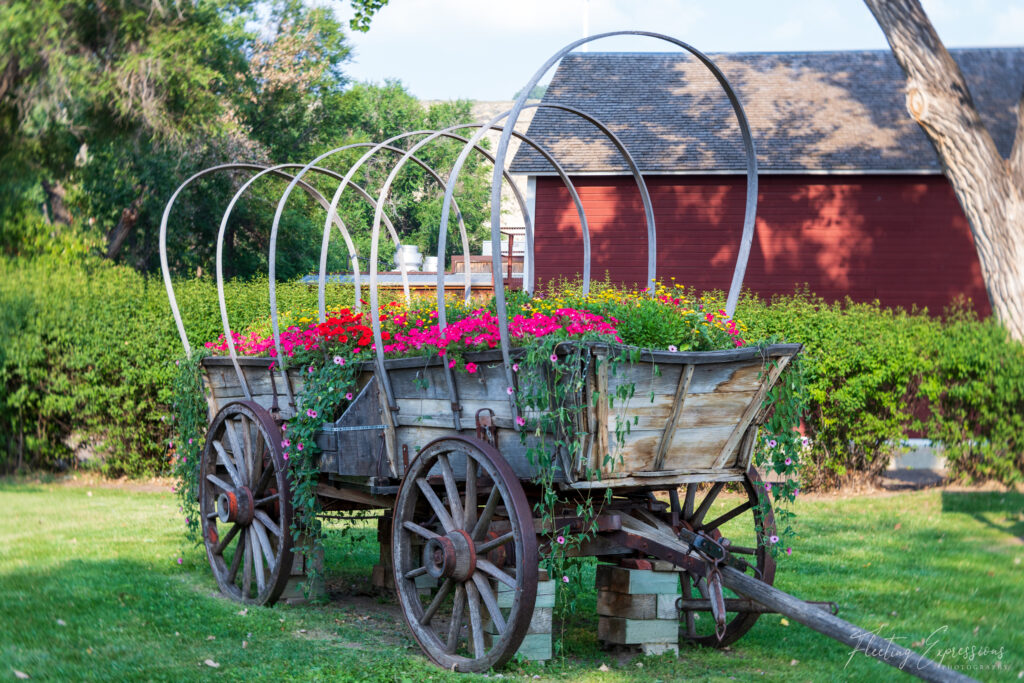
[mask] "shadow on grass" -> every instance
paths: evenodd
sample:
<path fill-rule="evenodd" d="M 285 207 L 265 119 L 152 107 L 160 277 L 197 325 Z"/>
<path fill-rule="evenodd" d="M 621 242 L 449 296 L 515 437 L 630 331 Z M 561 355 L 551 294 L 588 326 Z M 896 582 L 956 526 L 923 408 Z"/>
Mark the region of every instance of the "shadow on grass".
<path fill-rule="evenodd" d="M 941 495 L 942 511 L 967 514 L 980 523 L 994 530 L 1012 536 L 1024 543 L 1024 494 L 1013 492 L 973 492 L 943 491 Z"/>

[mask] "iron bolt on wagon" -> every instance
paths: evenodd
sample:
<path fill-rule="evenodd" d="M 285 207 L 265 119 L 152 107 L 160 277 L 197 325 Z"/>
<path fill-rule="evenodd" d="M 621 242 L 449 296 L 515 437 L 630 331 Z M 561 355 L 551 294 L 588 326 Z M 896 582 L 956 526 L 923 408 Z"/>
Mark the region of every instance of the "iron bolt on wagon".
<path fill-rule="evenodd" d="M 768 393 L 802 347 L 789 343 L 700 353 L 645 350 L 592 341 L 562 343 L 552 359 L 563 372 L 533 366 L 514 371 L 529 351 L 510 336 L 501 259 L 492 259 L 492 273 L 500 348 L 465 353 L 476 372 L 457 372 L 439 355 L 387 358 L 379 315 L 371 314 L 375 357 L 359 361 L 348 407 L 316 433 L 319 473 L 315 492 L 324 510 L 385 509 L 392 518 L 389 556 L 395 592 L 413 636 L 437 665 L 460 671 L 483 671 L 502 664 L 516 653 L 530 629 L 538 592 L 540 552 L 563 530 L 586 537 L 572 552 L 625 566 L 668 568 L 680 590 L 669 610 L 684 638 L 710 647 L 731 644 L 749 630 L 764 611 L 779 611 L 852 645 L 851 626 L 834 617 L 828 603 L 804 603 L 772 588 L 776 566 L 764 540 L 775 533 L 771 506 L 751 461 Z M 408 134 L 366 147 L 365 155 L 344 175 L 317 165 L 334 150 L 306 165 L 229 164 L 200 172 L 177 190 L 165 210 L 160 239 L 163 270 L 171 305 L 187 354 L 191 351 L 173 291 L 166 251 L 166 223 L 181 188 L 204 174 L 233 169 L 253 170 L 226 210 L 217 240 L 217 284 L 229 356 L 202 359 L 211 419 L 197 474 L 202 533 L 211 568 L 223 593 L 240 602 L 271 605 L 282 595 L 294 561 L 293 500 L 283 427 L 302 404 L 304 373 L 282 353 L 275 289 L 275 248 L 282 210 L 293 188 L 306 192 L 327 211 L 319 277 L 319 317 L 325 321 L 326 249 L 335 226 L 351 254 L 357 303 L 361 293 L 359 262 L 351 236 L 335 210 L 342 192 L 356 192 L 375 209 L 369 265 L 369 311 L 378 311 L 378 251 L 382 224 L 396 245 L 400 242 L 383 209 L 392 183 L 404 163 L 418 164 L 443 181 L 415 155 L 422 146 L 443 136 L 466 143 L 445 184 L 437 258 L 444 264 L 449 216 L 456 209 L 465 260 L 469 244 L 454 199 L 457 177 L 468 154 L 478 153 L 493 161 L 491 253 L 500 254 L 500 196 L 510 138 L 537 145 L 513 128 L 531 89 L 557 60 L 595 35 L 554 54 L 525 87 L 510 111 L 485 124 Z M 290 182 L 279 203 L 270 238 L 270 305 L 276 352 L 273 357 L 238 357 L 228 319 L 222 272 L 223 235 L 233 206 L 258 177 L 281 176 Z M 704 63 L 722 86 L 736 114 L 746 155 L 748 187 L 744 229 L 725 311 L 733 315 L 753 235 L 757 195 L 756 158 L 746 116 L 726 78 L 705 55 L 678 40 L 651 33 L 629 32 L 671 42 Z M 656 280 L 656 235 L 651 201 L 639 169 L 614 133 L 584 112 L 560 107 L 600 127 L 623 156 L 637 183 L 647 219 L 648 280 Z M 400 155 L 376 200 L 352 180 L 360 164 L 383 153 Z M 538 147 L 562 178 L 579 209 L 583 238 L 583 291 L 590 283 L 590 237 L 577 192 L 552 155 Z M 524 410 L 513 395 L 560 382 L 560 403 Z M 883 660 L 910 657 L 940 679 L 950 672 L 888 642 Z M 533 226 L 525 209 L 527 253 L 524 289 L 532 293 Z M 314 173 L 340 181 L 331 201 L 306 181 Z M 438 329 L 446 329 L 445 273 L 436 274 Z M 523 428 L 560 409 L 566 417 L 552 430 Z M 478 143 L 492 129 L 502 133 L 493 156 Z M 635 400 L 612 401 L 626 387 Z M 547 447 L 546 465 L 532 456 Z M 471 275 L 467 267 L 463 281 L 468 298 Z M 405 294 L 409 296 L 408 273 L 402 269 Z"/>

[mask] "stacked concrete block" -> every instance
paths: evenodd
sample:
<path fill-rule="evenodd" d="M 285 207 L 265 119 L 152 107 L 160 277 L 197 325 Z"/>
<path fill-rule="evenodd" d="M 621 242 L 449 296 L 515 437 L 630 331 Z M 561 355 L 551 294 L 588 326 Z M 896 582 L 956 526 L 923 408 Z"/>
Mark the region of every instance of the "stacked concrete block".
<path fill-rule="evenodd" d="M 546 661 L 552 658 L 552 624 L 556 585 L 554 581 L 550 580 L 546 571 L 541 570 L 539 574 L 536 601 L 533 614 L 528 631 L 517 652 L 525 659 L 531 661 Z M 504 610 L 512 607 L 514 590 L 504 584 L 496 584 L 498 606 Z M 485 628 L 485 637 L 490 638 L 497 633 L 489 620 Z"/>
<path fill-rule="evenodd" d="M 645 654 L 654 655 L 670 652 L 678 653 L 679 625 L 676 603 L 679 592 L 679 575 L 674 571 L 658 571 L 654 569 L 640 569 L 611 565 L 598 565 L 596 574 L 598 624 L 598 638 L 607 645 L 624 646 L 638 649 Z"/>

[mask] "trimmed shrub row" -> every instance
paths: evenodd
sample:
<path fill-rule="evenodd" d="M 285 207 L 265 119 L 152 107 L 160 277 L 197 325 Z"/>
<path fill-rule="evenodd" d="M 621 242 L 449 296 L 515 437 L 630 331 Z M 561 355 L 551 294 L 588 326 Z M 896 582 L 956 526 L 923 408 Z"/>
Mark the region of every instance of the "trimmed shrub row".
<path fill-rule="evenodd" d="M 775 336 L 803 343 L 811 409 L 805 420 L 812 443 L 812 467 L 804 474 L 805 486 L 829 486 L 854 473 L 872 474 L 884 469 L 901 441 L 915 432 L 941 442 L 953 474 L 966 479 L 1024 480 L 1024 348 L 1013 340 L 992 320 L 978 321 L 966 308 L 951 312 L 944 322 L 920 312 L 884 309 L 872 304 L 829 304 L 806 292 L 765 302 L 750 296 L 742 302 L 736 316 L 748 325 L 750 340 Z M 63 469 L 83 461 L 112 475 L 166 473 L 170 437 L 169 410 L 171 378 L 182 350 L 161 279 L 99 261 L 73 265 L 54 259 L 0 261 L 0 392 L 0 471 L 33 468 Z M 208 278 L 177 282 L 176 292 L 192 346 L 197 349 L 223 332 L 214 282 Z M 267 283 L 265 279 L 227 284 L 228 316 L 236 330 L 266 316 L 269 310 Z M 316 290 L 294 282 L 278 285 L 279 310 L 312 310 L 316 303 Z M 330 303 L 351 302 L 352 289 L 333 287 L 329 296 Z"/>

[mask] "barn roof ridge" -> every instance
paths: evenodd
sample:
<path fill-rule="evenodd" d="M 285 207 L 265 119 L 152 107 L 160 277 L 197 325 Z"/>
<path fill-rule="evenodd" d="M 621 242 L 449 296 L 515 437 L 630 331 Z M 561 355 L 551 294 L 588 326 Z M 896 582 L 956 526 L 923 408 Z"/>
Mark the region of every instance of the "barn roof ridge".
<path fill-rule="evenodd" d="M 906 112 L 904 92 L 905 76 L 889 50 L 838 50 L 826 51 L 708 53 L 734 86 L 745 108 L 757 146 L 760 171 L 767 173 L 941 173 L 940 163 L 928 139 Z M 573 52 L 562 59 L 542 101 L 572 105 L 602 121 L 620 137 L 643 171 L 654 174 L 741 173 L 744 168 L 742 144 L 731 108 L 710 72 L 684 52 Z M 1004 157 L 1009 153 L 1016 126 L 1016 105 L 1024 84 L 1024 47 L 949 48 L 963 72 L 983 120 Z M 534 116 L 526 133 L 550 150 L 569 173 L 623 175 L 628 169 L 612 145 L 590 124 L 564 112 L 541 108 Z M 543 175 L 554 173 L 549 164 L 525 145 L 519 149 L 509 170 L 518 174 Z"/>

